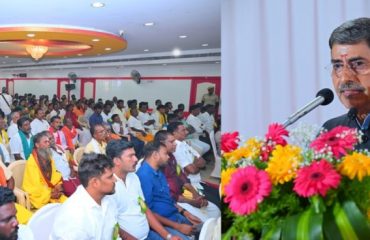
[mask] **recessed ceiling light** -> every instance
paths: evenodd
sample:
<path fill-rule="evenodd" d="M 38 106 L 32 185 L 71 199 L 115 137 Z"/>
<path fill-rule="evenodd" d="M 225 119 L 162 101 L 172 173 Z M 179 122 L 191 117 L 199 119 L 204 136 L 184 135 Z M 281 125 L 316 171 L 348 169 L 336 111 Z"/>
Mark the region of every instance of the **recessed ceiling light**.
<path fill-rule="evenodd" d="M 180 56 L 181 54 L 181 50 L 177 48 L 172 51 L 173 56 Z"/>
<path fill-rule="evenodd" d="M 35 35 L 34 33 L 33 33 L 28 33 L 26 36 L 31 38 L 36 36 Z"/>
<path fill-rule="evenodd" d="M 1 62 L 4 64 L 6 64 L 6 62 Z"/>
<path fill-rule="evenodd" d="M 148 52 L 150 50 L 148 49 L 144 49 L 144 52 Z"/>
<path fill-rule="evenodd" d="M 108 47 L 104 49 L 107 51 L 110 51 L 112 49 Z"/>
<path fill-rule="evenodd" d="M 183 39 L 188 37 L 185 35 L 181 35 L 180 34 L 179 38 Z"/>
<path fill-rule="evenodd" d="M 101 40 L 97 38 L 95 38 L 91 40 L 94 42 L 99 42 Z"/>
<path fill-rule="evenodd" d="M 76 54 L 79 56 L 83 56 L 83 54 L 79 53 L 80 54 Z"/>
<path fill-rule="evenodd" d="M 17 60 L 17 62 L 21 62 L 21 60 Z"/>
<path fill-rule="evenodd" d="M 64 56 L 64 58 L 69 58 L 66 56 Z"/>
<path fill-rule="evenodd" d="M 207 47 L 208 45 L 208 43 L 205 43 L 200 45 L 203 47 Z"/>
<path fill-rule="evenodd" d="M 161 65 L 165 66 L 168 64 L 165 63 Z"/>
<path fill-rule="evenodd" d="M 148 26 L 154 26 L 154 22 L 146 22 L 148 23 L 144 23 L 144 26 L 150 27 Z"/>
<path fill-rule="evenodd" d="M 105 6 L 105 4 L 101 2 L 95 2 L 91 4 L 92 7 L 97 8 L 101 8 Z"/>
<path fill-rule="evenodd" d="M 9 58 L 9 56 L 4 56 L 4 58 Z"/>

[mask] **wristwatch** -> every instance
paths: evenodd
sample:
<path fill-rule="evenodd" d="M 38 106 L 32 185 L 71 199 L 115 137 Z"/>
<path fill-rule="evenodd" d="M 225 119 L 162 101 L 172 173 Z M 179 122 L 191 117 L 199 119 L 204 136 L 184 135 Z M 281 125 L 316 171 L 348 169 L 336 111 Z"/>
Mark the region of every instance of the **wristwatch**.
<path fill-rule="evenodd" d="M 166 240 L 170 240 L 172 238 L 172 234 L 170 233 L 168 233 L 166 237 Z"/>

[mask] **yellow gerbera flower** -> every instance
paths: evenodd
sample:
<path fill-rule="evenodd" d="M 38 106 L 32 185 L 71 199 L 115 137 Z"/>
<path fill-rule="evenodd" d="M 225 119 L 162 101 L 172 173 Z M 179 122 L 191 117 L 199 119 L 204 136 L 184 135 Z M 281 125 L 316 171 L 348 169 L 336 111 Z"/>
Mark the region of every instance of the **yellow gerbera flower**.
<path fill-rule="evenodd" d="M 251 138 L 246 142 L 244 146 L 238 148 L 233 151 L 226 153 L 224 153 L 224 157 L 230 162 L 233 163 L 243 158 L 255 159 L 259 156 L 262 143 L 255 138 Z"/>
<path fill-rule="evenodd" d="M 300 147 L 289 145 L 284 146 L 278 145 L 272 153 L 272 157 L 271 157 L 267 167 L 265 171 L 269 174 L 270 178 L 274 185 L 282 184 L 291 180 L 295 178 L 297 170 L 301 161 L 302 161 L 301 151 Z"/>
<path fill-rule="evenodd" d="M 238 169 L 234 168 L 229 168 L 225 170 L 222 170 L 221 173 L 221 194 L 222 196 L 225 191 L 225 186 L 229 183 L 231 179 L 231 175 Z"/>
<path fill-rule="evenodd" d="M 360 182 L 363 178 L 370 175 L 370 157 L 361 153 L 354 152 L 354 153 L 350 155 L 346 155 L 343 159 L 342 163 L 339 166 L 339 172 L 343 175 L 348 176 L 352 181 L 356 176 Z"/>

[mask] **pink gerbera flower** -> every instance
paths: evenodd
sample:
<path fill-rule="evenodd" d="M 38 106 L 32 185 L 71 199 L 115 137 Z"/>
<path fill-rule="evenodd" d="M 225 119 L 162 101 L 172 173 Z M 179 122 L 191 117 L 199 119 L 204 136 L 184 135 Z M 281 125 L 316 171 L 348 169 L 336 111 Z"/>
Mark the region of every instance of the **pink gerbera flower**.
<path fill-rule="evenodd" d="M 275 143 L 273 144 L 285 146 L 287 143 L 287 141 L 283 138 L 289 136 L 289 134 L 282 124 L 274 123 L 269 125 L 267 134 L 265 135 L 266 141 L 271 141 Z"/>
<path fill-rule="evenodd" d="M 269 195 L 272 189 L 272 185 L 267 173 L 263 170 L 259 170 L 253 166 L 248 166 L 250 167 L 241 168 L 231 175 L 231 181 L 226 185 L 225 190 L 226 195 L 225 202 L 229 204 L 229 208 L 235 213 L 241 215 L 248 214 L 252 213 L 257 210 L 258 205 L 265 197 Z"/>
<path fill-rule="evenodd" d="M 337 188 L 340 183 L 341 176 L 338 174 L 330 163 L 324 159 L 312 162 L 311 165 L 302 168 L 298 171 L 297 176 L 294 182 L 294 191 L 299 195 L 305 197 L 310 197 L 314 195 L 319 194 L 324 197 L 329 189 L 333 188 Z"/>
<path fill-rule="evenodd" d="M 348 150 L 353 150 L 355 145 L 358 143 L 357 133 L 356 129 L 351 128 L 343 126 L 338 126 L 327 132 L 322 133 L 318 138 L 311 142 L 310 147 L 318 153 L 328 153 L 332 152 L 334 157 L 339 158 L 347 153 Z"/>
<path fill-rule="evenodd" d="M 226 153 L 234 150 L 238 147 L 238 143 L 240 139 L 239 138 L 239 134 L 238 132 L 234 132 L 232 133 L 226 133 L 222 134 L 221 139 L 221 150 Z"/>

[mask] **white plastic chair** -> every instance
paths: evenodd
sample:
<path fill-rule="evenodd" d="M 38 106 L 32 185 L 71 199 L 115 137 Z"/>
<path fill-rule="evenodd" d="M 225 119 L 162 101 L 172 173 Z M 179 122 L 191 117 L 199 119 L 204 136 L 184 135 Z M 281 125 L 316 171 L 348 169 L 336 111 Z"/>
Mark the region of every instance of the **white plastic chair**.
<path fill-rule="evenodd" d="M 213 170 L 210 175 L 211 176 L 216 178 L 220 178 L 221 166 L 221 157 L 218 155 L 217 150 L 215 139 L 215 135 L 214 131 L 211 131 L 209 134 L 209 136 L 211 143 L 214 156 L 215 160 L 215 165 Z"/>
<path fill-rule="evenodd" d="M 31 230 L 33 234 L 35 239 L 49 239 L 52 229 L 55 218 L 62 204 L 60 203 L 50 203 L 41 208 L 37 211 L 35 213 L 31 218 L 28 223 L 28 226 Z"/>
<path fill-rule="evenodd" d="M 199 240 L 213 240 L 215 236 L 214 235 L 215 230 L 216 226 L 217 220 L 216 218 L 210 218 L 206 220 L 203 225 L 199 236 Z"/>

